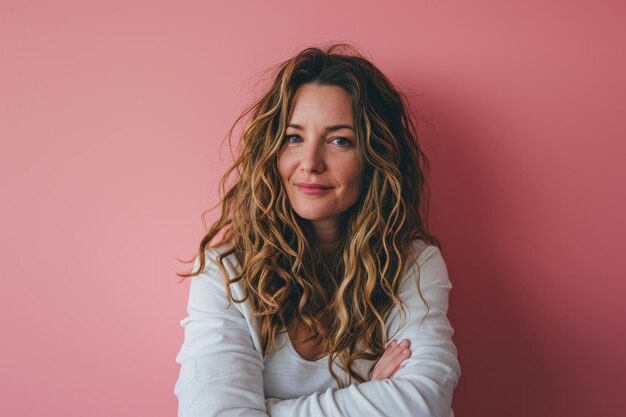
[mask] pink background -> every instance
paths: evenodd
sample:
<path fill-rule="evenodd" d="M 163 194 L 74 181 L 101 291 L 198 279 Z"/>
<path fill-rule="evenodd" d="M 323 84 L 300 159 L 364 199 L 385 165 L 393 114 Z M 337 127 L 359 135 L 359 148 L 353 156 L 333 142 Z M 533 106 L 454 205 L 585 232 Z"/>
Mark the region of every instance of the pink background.
<path fill-rule="evenodd" d="M 409 97 L 422 118 L 423 139 L 432 161 L 432 229 L 441 239 L 453 286 L 450 314 L 463 372 L 453 403 L 457 416 L 555 416 L 626 415 L 623 399 L 626 371 L 625 280 L 626 218 L 626 129 L 623 118 L 626 103 L 624 6 L 619 1 L 416 1 L 218 2 L 131 1 L 117 2 L 23 2 L 3 0 L 0 6 L 0 66 L 1 296 L 0 416 L 174 416 L 178 406 L 172 390 L 179 371 L 174 359 L 184 336 L 178 322 L 184 317 L 189 283 L 179 285 L 175 272 L 186 268 L 175 259 L 192 257 L 203 231 L 201 212 L 215 202 L 217 180 L 228 164 L 228 151 L 219 145 L 235 117 L 258 94 L 265 69 L 306 46 L 346 39 L 362 49 Z"/>

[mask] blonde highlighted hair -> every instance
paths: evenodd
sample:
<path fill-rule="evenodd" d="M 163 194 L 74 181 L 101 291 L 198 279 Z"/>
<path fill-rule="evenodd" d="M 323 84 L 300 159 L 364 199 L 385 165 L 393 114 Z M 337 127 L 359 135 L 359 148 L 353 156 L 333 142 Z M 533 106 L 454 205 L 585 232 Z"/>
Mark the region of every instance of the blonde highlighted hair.
<path fill-rule="evenodd" d="M 429 162 L 418 145 L 416 128 L 406 97 L 367 59 L 348 44 L 336 44 L 326 48 L 309 47 L 281 63 L 269 91 L 239 117 L 230 129 L 229 138 L 238 123 L 246 117 L 250 119 L 243 130 L 237 158 L 221 180 L 221 216 L 209 229 L 199 245 L 196 270 L 179 276 L 184 278 L 196 276 L 206 267 L 206 248 L 225 245 L 226 249 L 216 258 L 224 276 L 228 300 L 237 303 L 249 300 L 258 324 L 264 356 L 277 349 L 277 337 L 280 331 L 292 325 L 297 317 L 326 347 L 329 371 L 340 387 L 367 379 L 352 368 L 357 359 L 376 360 L 382 355 L 386 342 L 385 322 L 394 307 L 402 308 L 398 293 L 401 277 L 409 263 L 412 239 L 420 239 L 440 247 L 439 241 L 426 230 L 428 194 L 425 180 Z M 319 270 L 321 260 L 311 233 L 310 225 L 293 211 L 277 171 L 277 160 L 283 144 L 295 91 L 307 82 L 341 87 L 350 96 L 363 172 L 361 197 L 344 216 L 345 236 L 338 250 L 337 262 L 330 266 L 327 274 Z M 237 259 L 241 269 L 230 279 L 221 260 L 232 253 Z M 240 280 L 245 292 L 244 300 L 233 298 L 229 285 Z M 348 381 L 342 381 L 332 368 L 334 361 L 348 374 Z M 319 314 L 327 318 L 323 324 Z"/>

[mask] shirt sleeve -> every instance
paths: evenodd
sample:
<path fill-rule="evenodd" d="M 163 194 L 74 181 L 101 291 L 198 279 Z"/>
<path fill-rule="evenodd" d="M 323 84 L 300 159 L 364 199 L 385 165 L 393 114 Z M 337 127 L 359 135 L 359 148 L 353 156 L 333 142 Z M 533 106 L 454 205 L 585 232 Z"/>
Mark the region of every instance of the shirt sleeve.
<path fill-rule="evenodd" d="M 236 417 L 240 416 L 253 417 L 267 417 L 263 385 L 263 362 L 261 353 L 255 348 L 246 319 L 239 309 L 241 304 L 232 303 L 228 307 L 223 277 L 215 259 L 215 251 L 208 249 L 206 267 L 200 275 L 191 278 L 188 306 L 188 316 L 181 321 L 181 325 L 184 329 L 184 341 L 176 360 L 181 366 L 178 380 L 175 385 L 174 392 L 179 401 L 178 417 Z M 239 294 L 233 294 L 238 298 Z"/>
<path fill-rule="evenodd" d="M 272 417 L 333 417 L 356 416 L 389 417 L 407 416 L 424 417 L 430 416 L 449 417 L 454 415 L 451 406 L 453 391 L 456 387 L 461 374 L 455 346 L 452 341 L 453 329 L 447 317 L 448 295 L 452 287 L 444 261 L 437 246 L 426 246 L 419 255 L 416 264 L 409 268 L 407 278 L 403 281 L 399 294 L 405 306 L 406 324 L 402 325 L 402 318 L 397 310 L 391 315 L 387 334 L 389 339 L 410 339 L 411 356 L 403 362 L 403 367 L 390 379 L 370 381 L 341 388 L 336 387 L 295 399 L 282 400 L 271 398 L 267 400 L 267 412 Z M 429 307 L 428 314 L 418 291 L 418 281 L 421 292 Z"/>

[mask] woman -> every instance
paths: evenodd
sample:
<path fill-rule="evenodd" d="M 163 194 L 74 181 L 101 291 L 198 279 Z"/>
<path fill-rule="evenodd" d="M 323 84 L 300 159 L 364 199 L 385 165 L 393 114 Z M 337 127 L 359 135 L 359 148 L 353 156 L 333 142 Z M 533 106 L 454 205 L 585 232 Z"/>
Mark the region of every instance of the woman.
<path fill-rule="evenodd" d="M 427 161 L 419 147 L 406 99 L 372 63 L 344 44 L 325 49 L 308 48 L 281 64 L 273 85 L 263 97 L 236 121 L 251 113 L 251 118 L 243 132 L 238 159 L 222 179 L 222 215 L 203 238 L 193 271 L 180 276 L 192 277 L 187 317 L 180 323 L 185 329 L 185 339 L 177 360 L 182 369 L 174 391 L 179 399 L 179 416 L 452 416 L 451 401 L 460 373 L 450 324 L 446 316 L 450 283 L 437 239 L 426 231 L 425 169 Z M 238 174 L 231 186 L 226 186 L 232 173 Z"/>

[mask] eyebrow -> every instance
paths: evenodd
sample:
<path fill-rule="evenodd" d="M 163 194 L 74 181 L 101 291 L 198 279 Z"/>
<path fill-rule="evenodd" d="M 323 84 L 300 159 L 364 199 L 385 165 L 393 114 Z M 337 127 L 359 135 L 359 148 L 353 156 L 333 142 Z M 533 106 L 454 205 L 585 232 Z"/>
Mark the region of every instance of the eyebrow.
<path fill-rule="evenodd" d="M 339 124 L 335 125 L 327 126 L 324 130 L 328 132 L 343 129 L 349 129 L 354 131 L 354 129 L 352 126 L 344 124 Z M 302 126 L 297 124 L 289 124 L 288 127 L 294 128 L 298 130 L 304 130 Z"/>

